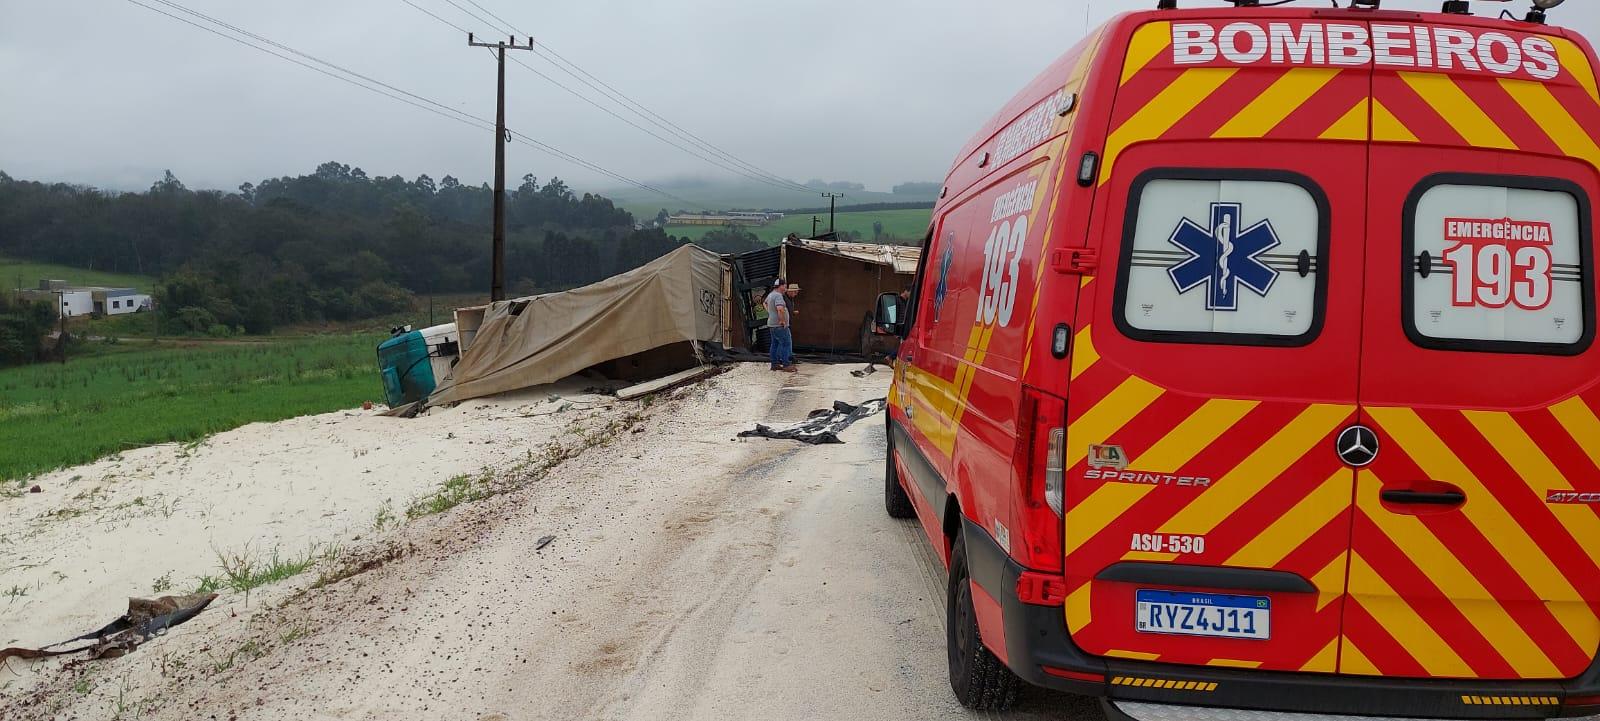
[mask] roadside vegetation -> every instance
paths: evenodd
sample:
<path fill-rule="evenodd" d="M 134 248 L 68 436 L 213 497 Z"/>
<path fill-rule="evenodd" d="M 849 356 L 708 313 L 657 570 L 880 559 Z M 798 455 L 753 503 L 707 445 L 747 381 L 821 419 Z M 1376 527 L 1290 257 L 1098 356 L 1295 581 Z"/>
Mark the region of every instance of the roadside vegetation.
<path fill-rule="evenodd" d="M 91 344 L 94 354 L 70 358 L 68 364 L 45 363 L 0 370 L 0 488 L 15 491 L 18 485 L 2 483 L 59 467 L 84 463 L 132 448 L 164 442 L 189 442 L 252 422 L 269 421 L 348 408 L 382 396 L 374 364 L 374 349 L 382 335 L 359 334 L 318 336 L 264 342 L 199 344 L 149 343 Z"/>

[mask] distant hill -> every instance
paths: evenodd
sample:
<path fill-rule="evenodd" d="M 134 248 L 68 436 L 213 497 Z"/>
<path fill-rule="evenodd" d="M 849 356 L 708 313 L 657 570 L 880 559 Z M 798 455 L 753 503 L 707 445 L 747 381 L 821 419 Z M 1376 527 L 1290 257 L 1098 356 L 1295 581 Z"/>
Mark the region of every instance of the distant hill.
<path fill-rule="evenodd" d="M 811 193 L 785 189 L 747 180 L 683 178 L 651 182 L 657 188 L 702 206 L 694 208 L 652 192 L 635 188 L 613 188 L 598 191 L 620 207 L 630 212 L 640 221 L 648 221 L 664 208 L 671 212 L 681 210 L 781 210 L 826 206 L 826 200 L 820 196 L 826 190 L 820 187 Z M 938 183 L 905 183 L 899 186 L 901 193 L 844 189 L 831 191 L 846 193 L 838 202 L 841 206 L 880 203 L 931 202 L 937 198 Z"/>
<path fill-rule="evenodd" d="M 837 213 L 835 221 L 838 232 L 858 232 L 863 240 L 872 241 L 875 222 L 881 223 L 884 235 L 880 240 L 886 243 L 913 244 L 926 233 L 932 213 L 931 209 L 903 209 Z M 806 238 L 810 235 L 812 214 L 790 215 L 767 226 L 755 227 L 747 226 L 739 228 L 768 243 L 776 243 L 791 232 Z M 696 239 L 719 228 L 715 226 L 668 225 L 665 230 L 669 235 Z M 818 233 L 828 231 L 828 219 L 825 212 L 819 215 Z"/>

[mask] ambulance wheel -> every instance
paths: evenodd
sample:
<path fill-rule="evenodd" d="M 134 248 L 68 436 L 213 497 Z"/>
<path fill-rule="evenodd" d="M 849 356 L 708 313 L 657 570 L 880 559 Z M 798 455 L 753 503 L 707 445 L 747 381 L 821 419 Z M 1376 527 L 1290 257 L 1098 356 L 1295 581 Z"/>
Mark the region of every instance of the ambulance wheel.
<path fill-rule="evenodd" d="M 912 503 L 904 488 L 900 484 L 894 458 L 894 446 L 891 434 L 886 441 L 885 486 L 885 507 L 888 517 L 899 519 L 906 519 L 914 517 L 915 513 Z"/>
<path fill-rule="evenodd" d="M 947 644 L 951 687 L 960 703 L 970 709 L 984 711 L 1008 711 L 1014 703 L 1023 682 L 983 645 L 974 608 L 963 541 L 959 533 L 953 541 L 947 600 Z"/>

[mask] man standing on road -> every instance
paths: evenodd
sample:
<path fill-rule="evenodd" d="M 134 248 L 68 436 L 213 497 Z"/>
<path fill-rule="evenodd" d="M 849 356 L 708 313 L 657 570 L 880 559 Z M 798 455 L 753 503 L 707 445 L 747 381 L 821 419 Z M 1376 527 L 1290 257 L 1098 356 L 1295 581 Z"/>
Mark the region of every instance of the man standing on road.
<path fill-rule="evenodd" d="M 790 327 L 790 317 L 788 299 L 786 295 L 789 287 L 786 281 L 780 278 L 774 281 L 773 288 L 764 301 L 767 317 L 767 327 L 769 331 L 769 353 L 771 371 L 797 372 L 792 362 L 793 342 Z"/>

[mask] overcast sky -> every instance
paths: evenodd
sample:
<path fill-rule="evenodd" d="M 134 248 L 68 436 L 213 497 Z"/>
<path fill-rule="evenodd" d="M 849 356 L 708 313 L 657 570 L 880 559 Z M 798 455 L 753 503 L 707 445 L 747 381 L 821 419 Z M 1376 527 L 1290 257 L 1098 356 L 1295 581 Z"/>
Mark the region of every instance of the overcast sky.
<path fill-rule="evenodd" d="M 905 180 L 939 180 L 959 146 L 1001 103 L 1093 26 L 1123 10 L 1153 7 L 1156 0 L 912 0 L 583 0 L 579 1 L 475 0 L 480 5 L 660 115 L 749 163 L 790 179 L 858 180 L 877 190 Z M 233 189 L 242 182 L 308 172 L 322 161 L 337 160 L 382 175 L 451 174 L 474 184 L 492 177 L 491 135 L 245 47 L 122 0 L 0 0 L 0 169 L 20 178 L 77 182 L 110 188 L 144 189 L 168 167 L 192 187 Z M 435 101 L 490 119 L 494 110 L 494 64 L 487 51 L 466 48 L 463 34 L 399 0 L 173 0 L 259 35 Z M 586 104 L 522 67 L 507 64 L 510 127 L 623 175 L 645 181 L 684 176 L 734 177 Z M 581 188 L 606 188 L 619 183 L 513 143 L 507 175 L 560 175 Z M 1575 0 L 1553 12 L 1554 22 L 1600 36 L 1600 1 Z M 495 33 L 450 2 L 495 22 L 467 0 L 410 0 L 458 26 Z M 516 53 L 525 63 L 587 94 L 594 93 L 533 53 Z M 1387 0 L 1385 7 L 1437 10 L 1440 0 Z M 1480 15 L 1526 3 L 1476 3 Z"/>

